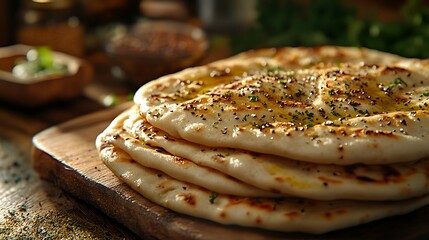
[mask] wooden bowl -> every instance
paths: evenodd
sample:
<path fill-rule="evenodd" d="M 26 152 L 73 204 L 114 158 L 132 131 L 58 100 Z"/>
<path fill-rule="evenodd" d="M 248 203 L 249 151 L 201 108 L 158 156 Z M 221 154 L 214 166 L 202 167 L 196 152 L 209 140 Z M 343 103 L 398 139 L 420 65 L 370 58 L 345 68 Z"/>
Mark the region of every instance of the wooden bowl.
<path fill-rule="evenodd" d="M 16 77 L 12 74 L 12 70 L 15 65 L 17 60 L 24 58 L 27 52 L 35 47 L 24 45 L 14 45 L 0 48 L 0 101 L 8 102 L 14 105 L 26 107 L 36 107 L 50 102 L 70 99 L 75 97 L 80 94 L 85 86 L 92 80 L 93 72 L 92 66 L 88 63 L 75 57 L 59 52 L 53 52 L 54 60 L 66 65 L 69 70 L 70 74 L 62 76 L 50 76 L 36 77 L 23 80 Z"/>
<path fill-rule="evenodd" d="M 208 41 L 205 33 L 199 28 L 185 23 L 162 20 L 154 21 L 143 21 L 136 24 L 129 29 L 125 34 L 111 38 L 106 44 L 105 49 L 113 64 L 119 68 L 127 81 L 133 85 L 139 87 L 147 82 L 167 74 L 175 72 L 188 67 L 194 66 L 203 56 L 208 48 Z"/>

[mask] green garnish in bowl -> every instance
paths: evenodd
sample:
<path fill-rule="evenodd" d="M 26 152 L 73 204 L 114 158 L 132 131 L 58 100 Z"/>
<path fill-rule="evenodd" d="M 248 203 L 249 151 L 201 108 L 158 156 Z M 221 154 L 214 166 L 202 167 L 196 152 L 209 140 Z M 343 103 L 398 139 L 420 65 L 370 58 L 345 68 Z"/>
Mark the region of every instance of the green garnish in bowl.
<path fill-rule="evenodd" d="M 21 79 L 25 79 L 49 76 L 60 76 L 69 74 L 69 71 L 66 65 L 56 62 L 54 58 L 52 50 L 48 47 L 38 47 L 28 51 L 25 59 L 20 59 L 14 67 L 11 73 L 16 77 Z"/>

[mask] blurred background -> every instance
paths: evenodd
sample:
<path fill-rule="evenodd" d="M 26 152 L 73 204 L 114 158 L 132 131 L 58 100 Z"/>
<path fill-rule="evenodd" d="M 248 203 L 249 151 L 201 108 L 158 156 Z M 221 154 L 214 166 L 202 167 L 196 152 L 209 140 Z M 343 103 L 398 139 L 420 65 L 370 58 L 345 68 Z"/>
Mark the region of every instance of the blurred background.
<path fill-rule="evenodd" d="M 68 90 L 70 98 L 80 93 L 106 106 L 114 105 L 131 99 L 136 89 L 148 81 L 184 68 L 208 63 L 249 49 L 269 47 L 334 45 L 364 47 L 395 53 L 406 57 L 429 58 L 429 1 L 421 0 L 276 0 L 1 0 L 0 6 L 0 100 L 16 103 L 35 91 L 27 85 L 26 94 L 21 85 L 12 86 L 10 81 L 3 82 L 2 71 L 9 73 L 20 57 L 13 59 L 2 50 L 14 45 L 21 44 L 35 48 L 43 47 L 78 58 L 86 63 L 84 71 L 75 77 L 75 84 L 69 83 L 50 88 L 57 90 L 57 95 Z M 54 102 L 58 97 L 43 96 L 44 102 Z M 18 52 L 14 55 L 21 56 L 26 53 Z M 22 96 L 13 93 L 20 92 Z"/>
<path fill-rule="evenodd" d="M 205 63 L 250 49 L 266 47 L 334 45 L 367 47 L 410 57 L 429 58 L 429 1 L 417 0 L 307 0 L 303 1 L 289 0 L 18 0 L 2 0 L 0 4 L 0 47 L 21 44 L 32 46 L 47 46 L 54 50 L 89 60 L 97 72 L 110 72 L 115 79 L 121 79 L 131 83 L 136 87 L 151 79 L 191 66 Z M 182 24 L 171 26 L 151 25 L 147 27 L 148 22 L 158 22 L 167 21 Z M 163 28 L 161 35 L 151 30 Z M 191 35 L 188 40 L 176 34 Z"/>
<path fill-rule="evenodd" d="M 392 52 L 407 56 L 429 57 L 429 45 L 425 44 L 429 37 L 429 20 L 428 1 L 420 0 L 380 0 L 376 1 L 364 0 L 307 0 L 303 1 L 285 0 L 134 0 L 2 0 L 0 4 L 0 46 L 22 43 L 31 45 L 48 44 L 57 49 L 80 56 L 91 53 L 101 47 L 99 40 L 108 32 L 101 32 L 116 24 L 133 25 L 141 18 L 150 19 L 166 19 L 185 22 L 200 26 L 210 34 L 227 34 L 231 39 L 232 52 L 236 52 L 256 47 L 336 44 L 341 45 L 364 46 Z"/>

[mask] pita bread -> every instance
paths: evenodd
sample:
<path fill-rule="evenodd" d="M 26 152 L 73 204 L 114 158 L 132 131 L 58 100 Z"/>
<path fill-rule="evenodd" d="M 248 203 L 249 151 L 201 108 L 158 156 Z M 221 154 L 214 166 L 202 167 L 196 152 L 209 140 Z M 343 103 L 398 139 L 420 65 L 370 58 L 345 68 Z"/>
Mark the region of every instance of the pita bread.
<path fill-rule="evenodd" d="M 142 141 L 125 132 L 122 128 L 123 122 L 129 115 L 128 110 L 118 116 L 104 132 L 105 133 L 99 135 L 100 141 L 107 142 L 125 151 L 138 163 L 146 167 L 157 169 L 177 179 L 193 183 L 212 191 L 225 194 L 233 194 L 237 196 L 258 197 L 270 197 L 279 196 L 279 194 L 262 190 L 248 184 L 242 182 L 230 176 L 220 172 L 214 169 L 200 166 L 187 159 L 177 156 L 172 155 L 160 148 L 155 148 L 146 144 Z"/>
<path fill-rule="evenodd" d="M 324 165 L 297 161 L 277 156 L 257 153 L 229 148 L 209 147 L 189 142 L 185 140 L 174 138 L 163 131 L 150 125 L 138 111 L 138 107 L 134 106 L 129 111 L 130 117 L 124 121 L 123 128 L 131 134 L 137 137 L 148 145 L 161 148 L 173 155 L 188 159 L 196 164 L 214 169 L 261 189 L 282 194 L 322 200 L 346 199 L 369 200 L 396 200 L 419 196 L 429 193 L 429 172 L 425 169 L 429 169 L 429 160 L 387 165 L 369 165 L 357 164 L 348 166 L 336 165 Z M 126 150 L 133 158 L 137 155 L 133 147 Z M 186 181 L 186 177 L 181 179 Z"/>
<path fill-rule="evenodd" d="M 171 210 L 221 223 L 289 232 L 323 233 L 361 224 L 390 216 L 408 213 L 429 203 L 429 110 L 426 105 L 429 100 L 429 60 L 409 59 L 387 53 L 366 49 L 324 46 L 317 48 L 296 48 L 264 49 L 251 51 L 203 66 L 188 69 L 155 80 L 141 87 L 134 96 L 135 105 L 120 115 L 97 137 L 96 144 L 101 159 L 113 173 L 146 198 Z"/>
<path fill-rule="evenodd" d="M 429 95 L 428 61 L 404 58 L 367 49 L 356 52 L 351 48 L 328 48 L 328 52 L 320 48 L 318 52 L 294 49 L 302 54 L 288 55 L 288 50 L 280 50 L 269 55 L 251 53 L 242 55 L 204 67 L 189 69 L 183 72 L 158 79 L 143 87 L 137 92 L 135 100 L 151 124 L 175 137 L 208 146 L 235 148 L 277 155 L 297 160 L 325 164 L 349 165 L 358 163 L 371 164 L 382 164 L 413 161 L 428 157 L 429 151 L 428 131 L 429 121 L 427 106 Z M 381 59 L 380 64 L 374 65 L 373 61 Z M 356 63 L 358 58 L 364 63 Z M 316 54 L 325 54 L 330 53 L 321 57 Z M 326 59 L 326 62 L 314 63 Z"/>
<path fill-rule="evenodd" d="M 218 194 L 195 185 L 172 178 L 162 172 L 138 164 L 124 151 L 108 143 L 100 143 L 99 147 L 101 159 L 117 176 L 135 190 L 150 200 L 171 210 L 193 216 L 207 219 L 224 224 L 247 226 L 279 231 L 294 232 L 323 233 L 365 223 L 390 216 L 407 213 L 425 205 L 429 203 L 429 196 L 425 196 L 408 200 L 379 202 L 369 201 L 348 201 L 344 200 L 330 201 L 319 201 L 294 198 L 249 198 Z"/>

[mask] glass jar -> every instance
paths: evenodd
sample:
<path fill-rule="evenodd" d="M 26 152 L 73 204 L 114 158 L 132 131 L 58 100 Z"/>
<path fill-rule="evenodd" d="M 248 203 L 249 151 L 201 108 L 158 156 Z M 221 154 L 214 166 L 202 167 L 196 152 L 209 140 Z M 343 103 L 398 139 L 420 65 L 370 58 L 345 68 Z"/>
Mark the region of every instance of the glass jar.
<path fill-rule="evenodd" d="M 75 0 L 21 0 L 21 7 L 19 15 L 19 28 L 17 32 L 17 42 L 33 46 L 48 46 L 55 50 L 77 56 L 82 56 L 84 53 L 84 27 L 82 26 L 77 13 L 77 6 Z"/>

